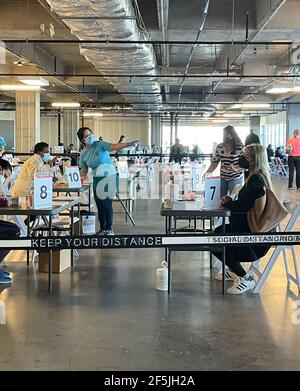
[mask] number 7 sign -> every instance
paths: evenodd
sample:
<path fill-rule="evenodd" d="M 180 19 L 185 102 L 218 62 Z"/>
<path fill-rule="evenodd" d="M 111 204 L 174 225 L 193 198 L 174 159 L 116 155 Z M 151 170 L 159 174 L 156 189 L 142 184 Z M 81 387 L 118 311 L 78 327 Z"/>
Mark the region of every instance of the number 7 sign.
<path fill-rule="evenodd" d="M 220 208 L 220 178 L 218 177 L 213 177 L 211 178 L 206 178 L 205 185 L 205 200 L 204 207 L 208 209 Z"/>

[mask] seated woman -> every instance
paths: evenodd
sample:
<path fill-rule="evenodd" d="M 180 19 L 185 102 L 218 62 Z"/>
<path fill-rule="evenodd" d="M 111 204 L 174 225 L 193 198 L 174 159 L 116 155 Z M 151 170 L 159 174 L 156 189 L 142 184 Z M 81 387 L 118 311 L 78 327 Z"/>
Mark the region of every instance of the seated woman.
<path fill-rule="evenodd" d="M 265 186 L 271 187 L 267 154 L 265 149 L 262 145 L 256 144 L 248 145 L 244 150 L 244 155 L 239 159 L 239 167 L 249 170 L 249 176 L 245 184 L 240 191 L 237 201 L 233 201 L 230 197 L 226 196 L 221 199 L 221 204 L 231 211 L 230 224 L 226 225 L 226 233 L 251 233 L 247 220 L 247 213 L 253 207 L 255 200 L 265 194 Z M 251 273 L 247 273 L 241 265 L 242 262 L 254 262 L 265 255 L 272 245 L 266 245 L 248 246 L 246 245 L 242 247 L 230 246 L 226 247 L 226 269 L 225 276 L 226 280 L 233 281 L 233 285 L 226 291 L 230 294 L 240 294 L 254 288 L 255 282 Z M 214 252 L 214 255 L 221 260 L 222 256 L 222 252 Z M 217 233 L 222 233 L 222 227 L 218 227 L 215 231 Z M 222 274 L 217 274 L 215 279 L 222 280 Z"/>

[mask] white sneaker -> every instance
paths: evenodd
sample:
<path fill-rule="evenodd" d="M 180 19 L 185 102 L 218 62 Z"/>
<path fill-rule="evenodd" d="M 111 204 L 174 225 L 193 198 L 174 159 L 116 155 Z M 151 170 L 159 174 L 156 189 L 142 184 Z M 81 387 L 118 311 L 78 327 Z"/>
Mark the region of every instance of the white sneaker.
<path fill-rule="evenodd" d="M 235 281 L 235 280 L 237 277 L 227 266 L 225 269 L 225 281 Z M 215 279 L 219 281 L 222 281 L 222 270 L 219 270 L 217 274 L 215 275 Z"/>
<path fill-rule="evenodd" d="M 250 278 L 247 280 L 241 277 L 238 277 L 234 282 L 232 286 L 227 290 L 227 293 L 230 294 L 237 295 L 245 292 L 249 290 L 252 290 L 255 286 L 255 281 L 251 278 Z"/>

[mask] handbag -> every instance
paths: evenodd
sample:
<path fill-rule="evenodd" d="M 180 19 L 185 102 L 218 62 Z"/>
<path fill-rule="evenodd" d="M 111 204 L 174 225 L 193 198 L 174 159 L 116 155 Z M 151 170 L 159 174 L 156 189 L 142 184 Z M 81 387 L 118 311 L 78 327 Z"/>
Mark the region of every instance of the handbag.
<path fill-rule="evenodd" d="M 287 210 L 280 201 L 272 190 L 265 184 L 264 191 L 264 195 L 261 197 L 256 199 L 254 204 L 252 208 L 248 211 L 247 215 L 247 219 L 249 227 L 251 232 L 255 233 L 264 232 L 268 232 L 275 228 L 288 214 Z"/>

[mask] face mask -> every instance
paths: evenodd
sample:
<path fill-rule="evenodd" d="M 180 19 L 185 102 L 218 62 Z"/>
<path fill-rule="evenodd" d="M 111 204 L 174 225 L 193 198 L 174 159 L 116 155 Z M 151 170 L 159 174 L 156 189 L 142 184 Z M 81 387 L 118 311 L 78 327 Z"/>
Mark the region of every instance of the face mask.
<path fill-rule="evenodd" d="M 91 145 L 97 140 L 95 136 L 92 134 L 90 135 L 89 136 L 84 139 L 86 140 L 84 140 L 86 144 Z"/>
<path fill-rule="evenodd" d="M 224 138 L 224 142 L 228 142 L 232 141 L 232 135 L 228 134 L 230 135 L 226 135 Z"/>
<path fill-rule="evenodd" d="M 239 159 L 238 165 L 242 168 L 244 169 L 248 169 L 250 168 L 250 164 L 248 160 L 244 157 L 246 156 L 243 156 L 240 158 Z"/>
<path fill-rule="evenodd" d="M 42 158 L 42 160 L 46 163 L 47 163 L 51 160 L 51 156 L 49 152 L 47 153 L 45 153 Z"/>

